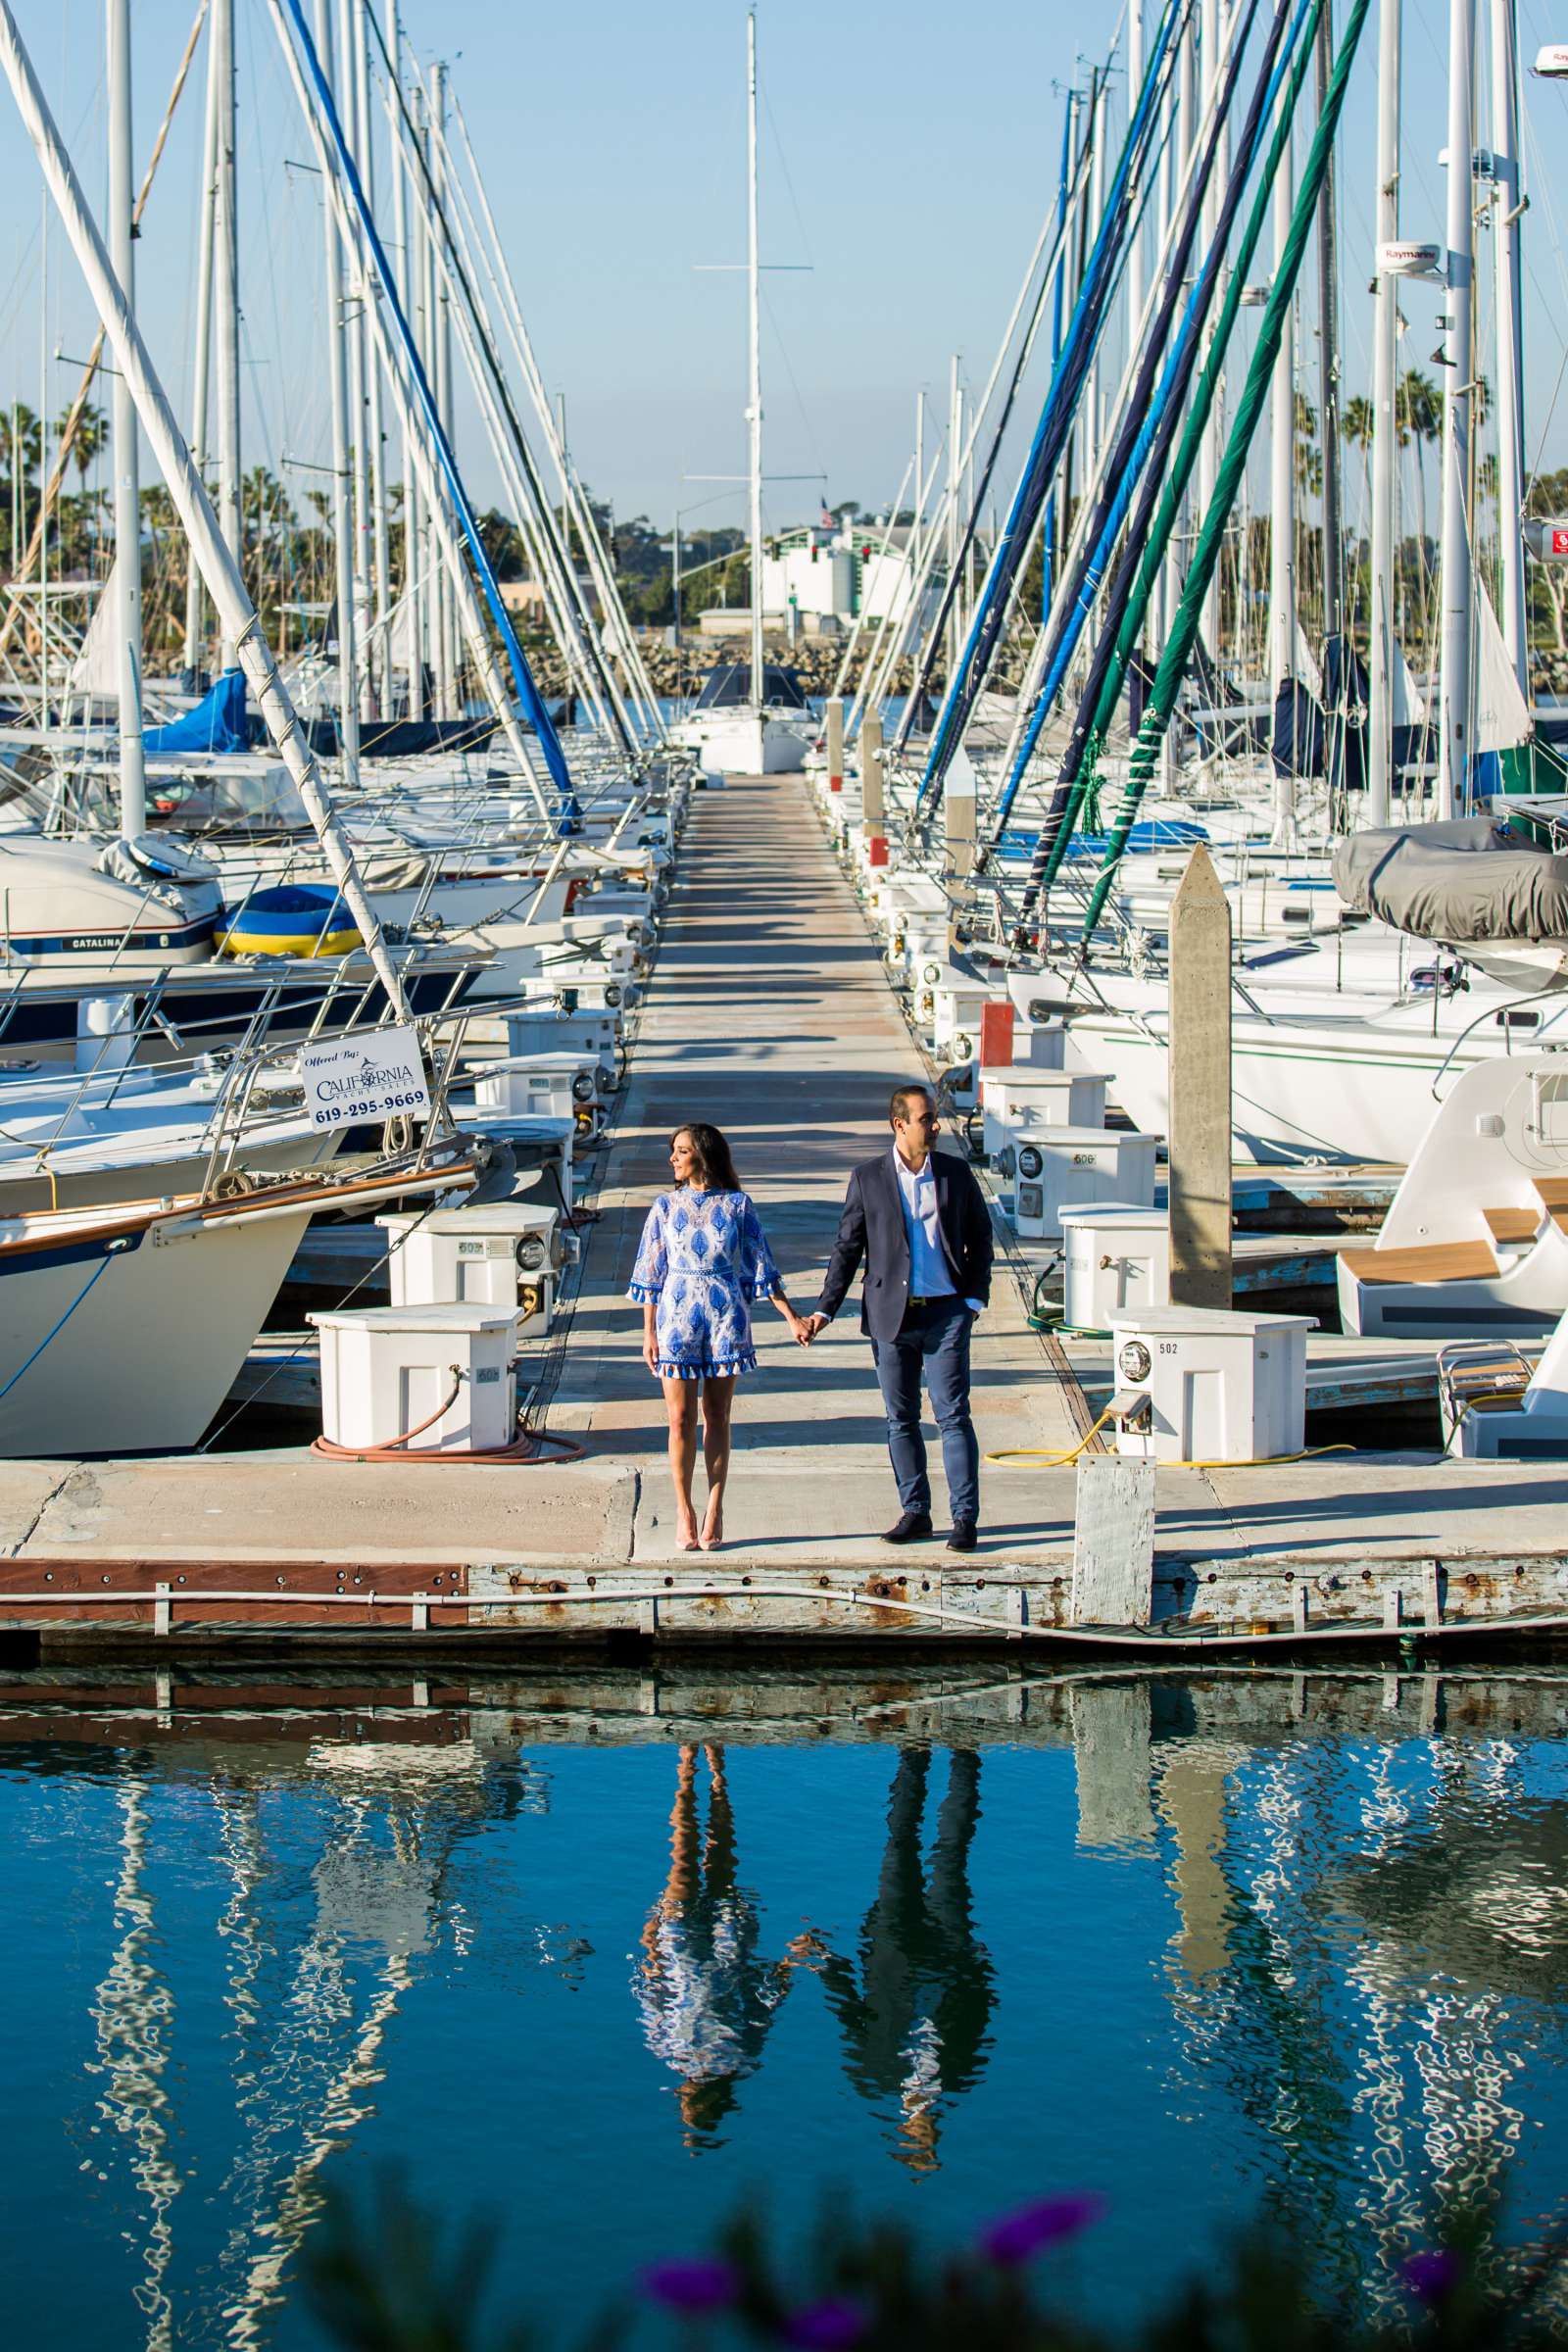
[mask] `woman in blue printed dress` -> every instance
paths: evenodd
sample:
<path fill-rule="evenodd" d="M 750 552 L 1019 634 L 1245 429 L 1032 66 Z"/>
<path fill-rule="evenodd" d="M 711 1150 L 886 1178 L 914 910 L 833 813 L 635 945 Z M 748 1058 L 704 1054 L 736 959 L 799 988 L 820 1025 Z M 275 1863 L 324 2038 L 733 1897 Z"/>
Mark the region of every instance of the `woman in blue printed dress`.
<path fill-rule="evenodd" d="M 713 1126 L 697 1122 L 674 1131 L 669 1156 L 676 1187 L 657 1198 L 646 1221 L 628 1294 L 644 1307 L 643 1360 L 662 1384 L 668 1418 L 668 1451 L 677 1510 L 676 1545 L 684 1551 L 716 1549 L 722 1540 L 723 1494 L 729 1466 L 732 1402 L 736 1376 L 757 1369 L 747 1301 L 769 1298 L 800 1342 L 806 1327 L 788 1300 L 754 1203 L 740 1187 L 726 1140 Z M 710 1487 L 700 1533 L 692 1496 L 699 1399 L 702 1407 L 704 1460 Z"/>

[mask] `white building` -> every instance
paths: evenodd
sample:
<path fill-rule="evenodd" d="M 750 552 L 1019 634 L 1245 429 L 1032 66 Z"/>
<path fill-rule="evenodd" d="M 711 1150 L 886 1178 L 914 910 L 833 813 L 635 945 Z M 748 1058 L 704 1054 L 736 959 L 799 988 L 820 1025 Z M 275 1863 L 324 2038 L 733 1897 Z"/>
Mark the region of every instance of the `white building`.
<path fill-rule="evenodd" d="M 778 534 L 766 543 L 762 568 L 762 608 L 766 625 L 810 632 L 826 621 L 848 627 L 862 611 L 869 621 L 900 621 L 906 612 L 912 585 L 907 529 L 898 525 L 890 533 L 884 520 L 862 519 L 834 526 L 801 526 Z"/>

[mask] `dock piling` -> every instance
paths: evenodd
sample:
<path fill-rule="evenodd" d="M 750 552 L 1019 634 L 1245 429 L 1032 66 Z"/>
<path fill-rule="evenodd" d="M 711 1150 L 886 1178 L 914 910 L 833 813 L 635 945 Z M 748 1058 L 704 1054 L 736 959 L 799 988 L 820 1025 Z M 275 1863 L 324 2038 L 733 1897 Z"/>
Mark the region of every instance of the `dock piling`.
<path fill-rule="evenodd" d="M 831 793 L 842 793 L 844 782 L 844 703 L 841 697 L 835 696 L 828 699 L 825 708 L 828 787 Z"/>
<path fill-rule="evenodd" d="M 863 835 L 870 844 L 885 840 L 886 830 L 885 796 L 881 718 L 874 712 L 868 712 L 862 722 L 859 739 L 862 820 Z"/>
<path fill-rule="evenodd" d="M 1086 1452 L 1077 1463 L 1070 1622 L 1075 1626 L 1150 1626 L 1152 1600 L 1155 1500 L 1155 1462 L 1148 1459 Z"/>
<path fill-rule="evenodd" d="M 1170 956 L 1169 1184 L 1171 1254 L 1170 1295 L 1172 1304 L 1228 1309 L 1232 1304 L 1231 918 L 1229 906 L 1206 848 L 1195 846 L 1172 904 Z"/>

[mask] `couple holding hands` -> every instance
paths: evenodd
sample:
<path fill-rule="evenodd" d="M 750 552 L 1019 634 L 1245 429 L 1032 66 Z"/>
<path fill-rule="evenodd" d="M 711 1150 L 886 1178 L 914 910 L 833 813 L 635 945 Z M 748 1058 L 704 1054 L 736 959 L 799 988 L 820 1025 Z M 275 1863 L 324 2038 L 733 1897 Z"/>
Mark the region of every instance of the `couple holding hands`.
<path fill-rule="evenodd" d="M 643 1359 L 664 1388 L 677 1516 L 677 1549 L 713 1551 L 721 1544 L 735 1380 L 756 1367 L 748 1301 L 770 1298 L 801 1346 L 809 1347 L 836 1313 L 863 1260 L 861 1331 L 869 1339 L 886 1415 L 889 1451 L 903 1508 L 883 1540 L 899 1544 L 928 1540 L 934 1534 L 921 1416 L 923 1388 L 941 1435 L 952 1518 L 949 1550 L 972 1552 L 977 1541 L 979 1453 L 970 1412 L 970 1333 L 989 1297 L 994 1240 L 984 1194 L 964 1160 L 934 1150 L 939 1127 L 934 1096 L 922 1086 L 896 1089 L 889 1103 L 891 1149 L 854 1168 L 817 1306 L 804 1318 L 790 1304 L 754 1202 L 741 1188 L 724 1136 L 706 1122 L 681 1126 L 670 1141 L 674 1188 L 656 1199 L 647 1218 L 628 1293 L 644 1309 Z M 708 1498 L 700 1527 L 692 1498 L 700 1402 Z"/>

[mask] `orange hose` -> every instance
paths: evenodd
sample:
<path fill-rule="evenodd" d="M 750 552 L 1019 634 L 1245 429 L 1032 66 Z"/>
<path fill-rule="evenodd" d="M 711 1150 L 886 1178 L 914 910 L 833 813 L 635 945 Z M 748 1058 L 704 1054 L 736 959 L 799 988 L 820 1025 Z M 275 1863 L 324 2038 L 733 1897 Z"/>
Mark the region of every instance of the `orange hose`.
<path fill-rule="evenodd" d="M 526 1432 L 505 1446 L 481 1449 L 411 1448 L 397 1441 L 390 1445 L 346 1448 L 321 1436 L 312 1442 L 311 1452 L 326 1460 L 353 1462 L 410 1463 L 463 1463 L 534 1465 L 551 1459 L 567 1462 L 587 1457 L 588 1447 L 577 1440 L 547 1432 Z M 550 1446 L 563 1449 L 552 1457 L 539 1449 Z"/>
<path fill-rule="evenodd" d="M 312 1442 L 312 1453 L 328 1460 L 392 1463 L 414 1461 L 429 1463 L 446 1461 L 493 1463 L 512 1462 L 523 1467 L 552 1458 L 566 1461 L 583 1458 L 589 1449 L 573 1439 L 543 1432 L 525 1432 L 506 1446 L 488 1448 L 414 1448 L 409 1443 L 443 1417 L 460 1393 L 463 1378 L 454 1366 L 454 1384 L 440 1404 L 425 1420 L 391 1441 L 363 1447 L 345 1447 L 321 1435 Z M 558 1456 L 550 1457 L 539 1450 L 548 1445 L 564 1448 Z"/>

